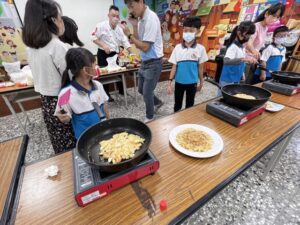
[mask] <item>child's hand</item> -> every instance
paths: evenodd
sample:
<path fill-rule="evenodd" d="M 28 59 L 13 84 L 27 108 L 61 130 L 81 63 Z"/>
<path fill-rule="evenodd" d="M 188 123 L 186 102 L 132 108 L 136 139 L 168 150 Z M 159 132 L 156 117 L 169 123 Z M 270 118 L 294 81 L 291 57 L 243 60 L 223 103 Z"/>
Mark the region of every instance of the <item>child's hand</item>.
<path fill-rule="evenodd" d="M 266 79 L 266 73 L 261 73 L 260 78 L 258 78 L 262 81 L 265 81 Z"/>
<path fill-rule="evenodd" d="M 167 89 L 167 94 L 170 95 L 174 92 L 173 91 L 172 85 L 173 84 L 169 83 Z"/>
<path fill-rule="evenodd" d="M 257 59 L 256 59 L 252 57 L 248 58 L 243 58 L 242 61 L 243 61 L 250 64 L 257 64 L 258 63 Z"/>
<path fill-rule="evenodd" d="M 203 86 L 204 85 L 199 83 L 197 86 L 197 89 L 195 89 L 199 92 L 200 92 Z"/>
<path fill-rule="evenodd" d="M 69 115 L 66 113 L 61 112 L 57 112 L 56 111 L 55 116 L 57 116 L 59 120 L 63 123 L 67 123 L 70 122 L 70 118 L 71 119 Z"/>

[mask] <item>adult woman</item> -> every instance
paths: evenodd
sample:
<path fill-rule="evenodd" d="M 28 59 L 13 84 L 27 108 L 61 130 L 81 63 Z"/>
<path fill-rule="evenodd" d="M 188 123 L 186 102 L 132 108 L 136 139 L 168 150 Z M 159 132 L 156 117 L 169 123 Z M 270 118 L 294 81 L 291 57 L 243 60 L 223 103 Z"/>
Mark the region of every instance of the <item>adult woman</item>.
<path fill-rule="evenodd" d="M 260 58 L 260 52 L 259 52 L 264 45 L 265 40 L 266 38 L 268 26 L 269 25 L 275 22 L 284 15 L 285 7 L 282 3 L 278 3 L 276 4 L 271 6 L 267 9 L 262 12 L 255 20 L 256 32 L 252 36 L 246 45 L 246 57 L 249 58 L 254 58 L 257 60 L 261 59 Z M 249 64 L 247 65 L 246 66 L 246 72 L 245 70 L 246 78 L 246 83 L 251 83 L 253 72 L 254 74 L 255 67 Z"/>
<path fill-rule="evenodd" d="M 54 114 L 57 101 L 57 97 L 61 88 L 61 75 L 66 68 L 65 55 L 68 49 L 66 45 L 59 40 L 58 36 L 61 36 L 64 32 L 64 24 L 61 15 L 61 9 L 58 3 L 52 0 L 27 0 L 25 11 L 23 33 L 22 37 L 24 42 L 28 47 L 28 61 L 32 71 L 34 82 L 35 91 L 41 94 L 41 101 L 43 116 L 53 148 L 56 153 L 75 147 L 75 140 L 71 124 L 62 124 Z"/>

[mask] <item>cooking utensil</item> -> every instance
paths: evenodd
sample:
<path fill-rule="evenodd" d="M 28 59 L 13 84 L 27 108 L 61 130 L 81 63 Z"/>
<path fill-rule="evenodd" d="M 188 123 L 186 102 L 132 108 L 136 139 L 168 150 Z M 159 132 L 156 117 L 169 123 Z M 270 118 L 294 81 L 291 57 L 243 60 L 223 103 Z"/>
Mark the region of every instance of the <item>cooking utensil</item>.
<path fill-rule="evenodd" d="M 274 80 L 278 80 L 279 82 L 287 84 L 296 85 L 300 83 L 300 73 L 291 72 L 287 71 L 273 71 L 266 68 L 261 65 L 258 65 L 257 69 L 263 70 L 270 73 L 272 77 Z"/>
<path fill-rule="evenodd" d="M 151 132 L 147 125 L 137 120 L 129 118 L 117 118 L 115 119 L 110 119 L 96 124 L 87 129 L 78 139 L 76 147 L 80 156 L 85 162 L 101 171 L 110 173 L 115 172 L 129 168 L 135 165 L 140 161 L 141 161 L 146 153 L 151 142 Z M 99 155 L 100 150 L 100 146 L 99 142 L 112 138 L 113 135 L 122 132 L 127 132 L 130 134 L 134 134 L 138 135 L 145 140 L 140 149 L 136 151 L 133 158 L 114 164 L 110 163 L 105 159 Z"/>
<path fill-rule="evenodd" d="M 264 104 L 264 103 L 268 101 L 271 96 L 271 92 L 265 89 L 258 87 L 250 85 L 244 84 L 232 84 L 226 85 L 222 87 L 216 82 L 210 79 L 207 79 L 207 81 L 219 87 L 221 90 L 224 101 L 229 104 L 242 108 L 247 109 L 253 108 Z M 255 99 L 245 99 L 233 96 L 237 94 L 246 94 L 255 97 Z"/>

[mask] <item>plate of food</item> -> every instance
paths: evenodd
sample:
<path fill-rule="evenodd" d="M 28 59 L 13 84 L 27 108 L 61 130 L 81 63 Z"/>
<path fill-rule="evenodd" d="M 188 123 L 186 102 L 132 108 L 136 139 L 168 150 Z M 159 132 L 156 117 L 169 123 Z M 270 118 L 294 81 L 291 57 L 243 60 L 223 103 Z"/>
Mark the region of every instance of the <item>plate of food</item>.
<path fill-rule="evenodd" d="M 284 107 L 285 106 L 274 102 L 268 101 L 267 100 L 266 106 L 266 110 L 270 112 L 277 112 L 283 109 Z"/>
<path fill-rule="evenodd" d="M 170 132 L 169 137 L 170 142 L 175 149 L 184 154 L 192 157 L 199 158 L 208 158 L 216 155 L 220 153 L 223 149 L 224 144 L 223 140 L 219 134 L 213 130 L 207 127 L 201 125 L 195 124 L 185 124 L 176 127 Z"/>

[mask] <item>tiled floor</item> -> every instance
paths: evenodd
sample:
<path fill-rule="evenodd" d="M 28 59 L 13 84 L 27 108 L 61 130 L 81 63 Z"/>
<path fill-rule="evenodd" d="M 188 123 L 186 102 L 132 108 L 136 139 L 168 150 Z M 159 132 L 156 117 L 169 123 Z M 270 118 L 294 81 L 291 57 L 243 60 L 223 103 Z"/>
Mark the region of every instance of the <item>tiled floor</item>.
<path fill-rule="evenodd" d="M 211 200 L 211 201 L 186 220 L 184 224 L 196 224 L 239 225 L 257 225 L 261 224 L 266 225 L 300 224 L 300 129 L 298 129 L 287 148 L 287 150 L 281 159 L 275 170 L 264 182 L 261 182 L 258 177 L 263 171 L 256 165 L 254 165 Z M 30 126 L 30 138 L 26 158 L 26 163 L 41 159 L 45 159 L 54 154 L 41 115 L 41 109 L 28 111 L 32 122 Z M 129 96 L 129 106 L 127 111 L 122 100 L 109 104 L 110 113 L 112 118 L 121 117 L 130 117 L 142 120 L 144 119 L 144 104 L 140 95 L 138 98 L 138 106 L 133 105 L 134 99 Z M 0 118 L 0 142 L 22 134 L 20 129 L 12 116 L 9 116 Z M 165 103 L 159 111 L 157 117 L 167 115 L 173 113 L 173 96 L 166 95 L 166 82 L 160 82 L 156 90 L 157 94 Z M 215 97 L 217 91 L 216 87 L 206 82 L 203 90 L 197 94 L 196 103 L 199 103 L 209 99 Z M 129 93 L 133 96 L 133 91 L 129 89 Z"/>

